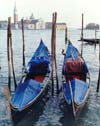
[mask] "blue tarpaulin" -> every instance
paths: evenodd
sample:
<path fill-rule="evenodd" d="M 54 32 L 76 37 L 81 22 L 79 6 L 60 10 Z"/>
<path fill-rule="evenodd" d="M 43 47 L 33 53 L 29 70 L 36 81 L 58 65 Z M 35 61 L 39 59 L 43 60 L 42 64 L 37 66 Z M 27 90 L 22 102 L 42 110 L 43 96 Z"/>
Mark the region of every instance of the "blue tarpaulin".
<path fill-rule="evenodd" d="M 79 53 L 77 49 L 77 48 L 74 47 L 70 41 L 69 43 L 66 51 L 65 58 L 73 58 L 74 59 L 79 57 Z"/>
<path fill-rule="evenodd" d="M 48 48 L 44 45 L 43 41 L 41 39 L 41 41 L 33 56 L 29 62 L 28 65 L 30 64 L 35 65 L 43 63 L 48 63 L 46 64 L 50 63 L 50 60 Z"/>
<path fill-rule="evenodd" d="M 31 59 L 28 64 L 28 68 L 29 74 L 35 75 L 40 74 L 45 74 L 49 72 L 50 72 L 49 66 L 50 64 L 50 57 L 48 49 L 44 44 L 42 40 L 41 41 L 39 45 L 39 46 Z"/>
<path fill-rule="evenodd" d="M 83 81 L 76 79 L 72 80 L 70 82 L 72 90 L 72 92 L 75 103 L 80 104 L 82 103 L 86 95 L 87 91 L 89 87 L 89 84 Z M 68 104 L 71 104 L 71 93 L 69 85 L 69 82 L 67 82 L 63 84 L 64 92 L 65 97 Z"/>
<path fill-rule="evenodd" d="M 40 83 L 34 80 L 31 79 L 24 82 L 25 83 L 20 83 L 17 88 L 14 95 L 11 100 L 11 104 L 14 106 L 16 106 L 16 109 L 17 107 L 20 112 L 27 104 L 28 103 L 33 99 L 40 93 L 43 83 Z"/>

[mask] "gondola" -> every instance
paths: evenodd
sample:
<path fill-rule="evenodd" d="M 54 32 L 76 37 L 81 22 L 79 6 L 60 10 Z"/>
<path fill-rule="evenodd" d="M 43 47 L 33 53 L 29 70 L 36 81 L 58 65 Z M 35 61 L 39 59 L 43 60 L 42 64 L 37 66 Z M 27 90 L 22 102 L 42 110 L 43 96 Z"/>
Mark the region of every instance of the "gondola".
<path fill-rule="evenodd" d="M 88 38 L 83 38 L 83 43 L 84 42 L 85 42 L 89 44 L 99 44 L 100 39 L 92 39 Z M 82 41 L 82 39 L 80 40 L 78 41 Z"/>
<path fill-rule="evenodd" d="M 65 101 L 67 104 L 68 109 L 70 109 L 72 114 L 75 119 L 78 118 L 80 114 L 82 109 L 83 109 L 85 104 L 86 104 L 88 96 L 89 96 L 90 86 L 90 78 L 88 69 L 86 64 L 84 60 L 80 55 L 77 49 L 77 48 L 74 47 L 70 41 L 68 44 L 68 46 L 66 52 L 64 55 L 64 59 L 62 71 L 62 85 L 63 93 Z"/>
<path fill-rule="evenodd" d="M 47 85 L 48 85 L 47 80 L 49 80 L 50 68 L 50 57 L 48 49 L 45 45 L 42 40 L 41 40 L 39 45 L 32 57 L 28 63 L 27 67 L 25 71 L 25 75 L 21 78 L 20 83 L 19 83 L 13 96 L 12 97 L 10 102 L 11 108 L 14 111 L 21 112 L 25 110 L 37 101 L 41 96 L 46 89 Z"/>

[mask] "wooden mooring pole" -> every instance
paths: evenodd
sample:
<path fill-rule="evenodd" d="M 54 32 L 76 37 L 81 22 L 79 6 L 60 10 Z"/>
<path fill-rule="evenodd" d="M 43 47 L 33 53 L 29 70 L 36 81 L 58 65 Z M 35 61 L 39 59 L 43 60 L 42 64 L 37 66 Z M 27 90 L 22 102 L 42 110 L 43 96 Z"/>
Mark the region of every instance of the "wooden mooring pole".
<path fill-rule="evenodd" d="M 56 56 L 56 23 L 57 17 L 57 13 L 55 13 L 57 12 L 53 13 L 52 20 L 52 33 L 51 44 L 51 48 L 52 62 L 52 70 L 51 74 L 52 86 L 52 94 L 54 94 L 54 64 L 55 66 L 56 80 L 57 93 L 58 95 L 59 89 L 58 78 L 57 69 Z"/>
<path fill-rule="evenodd" d="M 11 62 L 13 75 L 14 82 L 15 90 L 16 90 L 17 85 L 16 80 L 14 67 L 14 60 L 13 56 L 14 58 L 13 53 L 12 40 L 11 25 L 11 18 L 9 18 L 10 25 L 8 26 L 10 26 L 9 30 L 10 34 L 9 38 L 10 36 L 10 43 L 11 55 Z"/>
<path fill-rule="evenodd" d="M 10 92 L 11 90 L 11 67 L 10 54 L 10 44 L 9 40 L 10 32 L 9 33 L 10 29 L 10 18 L 8 18 L 8 22 L 7 35 L 7 51 L 8 65 L 8 85 Z"/>
<path fill-rule="evenodd" d="M 100 39 L 99 42 L 99 70 L 98 79 L 96 92 L 99 92 L 100 80 Z"/>
<path fill-rule="evenodd" d="M 95 28 L 95 43 L 94 46 L 96 50 L 96 43 L 97 35 L 96 26 Z"/>
<path fill-rule="evenodd" d="M 56 83 L 57 91 L 57 95 L 59 92 L 59 84 L 58 77 L 57 68 L 56 55 L 56 25 L 57 17 L 57 13 L 55 11 L 54 20 L 55 18 L 54 23 L 54 57 L 55 65 L 56 77 Z"/>
<path fill-rule="evenodd" d="M 82 15 L 82 22 L 81 35 L 81 42 L 82 40 L 81 49 L 81 57 L 83 54 L 83 29 L 84 17 L 83 12 Z"/>
<path fill-rule="evenodd" d="M 10 115 L 11 113 L 10 100 L 11 98 L 10 91 L 8 86 L 5 86 L 4 90 L 7 102 L 7 109 L 9 113 L 10 111 Z"/>
<path fill-rule="evenodd" d="M 23 46 L 23 68 L 25 68 L 25 45 L 24 32 L 24 20 L 23 19 L 21 20 L 22 26 L 22 34 Z"/>
<path fill-rule="evenodd" d="M 51 54 L 52 68 L 51 74 L 52 86 L 52 94 L 54 94 L 54 77 L 53 79 L 54 75 L 54 48 L 53 44 L 54 40 L 54 12 L 52 15 L 52 30 L 51 43 Z"/>
<path fill-rule="evenodd" d="M 66 24 L 65 33 L 65 44 L 67 44 L 68 36 L 68 31 L 67 26 Z"/>
<path fill-rule="evenodd" d="M 11 60 L 10 53 L 11 55 L 10 48 L 10 38 L 11 34 L 10 29 L 11 18 L 9 16 L 8 21 L 7 34 L 7 52 L 8 66 L 8 85 L 4 87 L 4 92 L 6 97 L 7 109 L 9 114 L 10 112 L 10 118 L 11 116 L 11 109 L 10 105 L 11 91 Z M 11 119 L 12 119 L 12 118 L 11 117 Z"/>
<path fill-rule="evenodd" d="M 10 90 L 11 90 L 11 67 L 12 67 L 12 72 L 13 72 L 14 85 L 16 90 L 17 85 L 17 83 L 16 83 L 15 71 L 14 71 L 13 48 L 12 48 L 11 17 L 8 18 L 8 39 L 7 39 L 8 41 L 7 41 L 7 47 L 8 49 L 7 50 L 8 50 L 8 67 L 9 67 L 9 75 L 8 75 L 9 80 L 8 80 L 8 85 Z M 11 61 L 10 61 L 10 58 L 11 58 Z M 11 55 L 11 56 L 10 55 Z M 10 63 L 11 62 L 11 63 Z"/>

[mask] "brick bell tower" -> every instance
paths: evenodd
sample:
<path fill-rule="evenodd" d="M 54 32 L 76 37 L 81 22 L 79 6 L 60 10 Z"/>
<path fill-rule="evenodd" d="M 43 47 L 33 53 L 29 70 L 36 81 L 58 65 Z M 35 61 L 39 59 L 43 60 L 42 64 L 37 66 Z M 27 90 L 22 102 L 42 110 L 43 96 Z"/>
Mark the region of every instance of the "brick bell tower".
<path fill-rule="evenodd" d="M 18 12 L 16 7 L 16 3 L 15 1 L 14 13 L 14 23 L 15 25 L 18 24 Z"/>

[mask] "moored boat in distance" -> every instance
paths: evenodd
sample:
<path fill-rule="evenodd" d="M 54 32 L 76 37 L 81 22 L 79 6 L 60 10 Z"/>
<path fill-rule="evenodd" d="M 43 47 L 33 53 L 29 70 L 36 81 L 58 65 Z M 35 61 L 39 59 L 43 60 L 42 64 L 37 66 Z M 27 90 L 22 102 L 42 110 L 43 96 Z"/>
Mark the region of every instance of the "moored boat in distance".
<path fill-rule="evenodd" d="M 83 38 L 83 42 L 85 42 L 89 44 L 99 44 L 100 39 L 95 39 L 87 38 Z M 82 39 L 78 40 L 81 41 L 82 41 Z"/>
<path fill-rule="evenodd" d="M 47 85 L 48 85 L 47 80 L 49 80 L 50 68 L 50 55 L 48 49 L 45 45 L 42 40 L 41 41 L 38 47 L 33 55 L 31 59 L 28 63 L 26 70 L 25 76 L 21 78 L 21 80 L 17 87 L 15 92 L 11 99 L 10 105 L 11 103 L 11 109 L 14 111 L 20 112 L 26 109 L 38 100 L 39 98 L 46 89 Z"/>
<path fill-rule="evenodd" d="M 80 55 L 77 49 L 77 48 L 74 47 L 70 41 L 68 44 L 68 46 L 66 52 L 64 55 L 64 59 L 62 71 L 63 79 L 62 77 L 63 81 L 62 79 L 63 94 L 69 110 L 70 107 L 73 116 L 75 117 L 73 118 L 78 118 L 80 114 L 80 113 L 84 106 L 86 102 L 89 95 L 90 87 L 90 78 L 88 69 L 86 64 L 84 60 Z M 88 82 L 86 81 L 89 80 Z"/>

